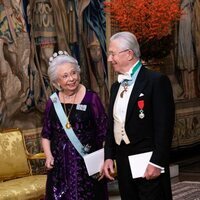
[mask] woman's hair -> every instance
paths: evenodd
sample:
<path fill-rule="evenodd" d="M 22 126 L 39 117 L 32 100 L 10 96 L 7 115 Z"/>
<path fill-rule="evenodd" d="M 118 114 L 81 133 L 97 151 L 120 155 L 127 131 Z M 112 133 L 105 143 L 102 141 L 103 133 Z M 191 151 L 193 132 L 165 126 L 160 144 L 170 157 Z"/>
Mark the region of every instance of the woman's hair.
<path fill-rule="evenodd" d="M 124 49 L 125 51 L 125 49 L 129 49 L 133 51 L 135 55 L 136 58 L 140 58 L 141 54 L 140 52 L 140 48 L 139 44 L 135 35 L 129 32 L 119 32 L 117 33 L 112 36 L 111 35 L 110 41 L 115 40 L 120 40 L 120 44 L 119 42 L 120 47 Z"/>
<path fill-rule="evenodd" d="M 71 56 L 69 55 L 65 52 L 59 51 L 58 53 L 54 53 L 52 57 L 49 58 L 49 63 L 48 74 L 50 81 L 59 91 L 62 90 L 62 89 L 58 83 L 57 81 L 58 79 L 58 73 L 57 73 L 59 69 L 60 65 L 64 64 L 68 64 L 69 63 L 73 65 L 75 70 L 80 73 L 80 67 L 77 60 Z"/>

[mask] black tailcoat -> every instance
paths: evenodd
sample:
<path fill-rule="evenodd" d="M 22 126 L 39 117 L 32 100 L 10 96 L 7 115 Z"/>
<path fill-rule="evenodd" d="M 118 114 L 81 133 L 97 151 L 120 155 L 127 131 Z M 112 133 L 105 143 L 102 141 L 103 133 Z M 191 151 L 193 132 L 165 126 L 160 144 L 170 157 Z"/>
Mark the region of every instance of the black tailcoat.
<path fill-rule="evenodd" d="M 109 120 L 109 132 L 107 136 L 105 148 L 105 159 L 116 159 L 118 168 L 119 182 L 124 183 L 130 174 L 130 169 L 127 156 L 150 151 L 154 151 L 150 161 L 151 162 L 160 166 L 165 167 L 166 173 L 161 176 L 168 183 L 166 187 L 169 187 L 169 176 L 168 171 L 170 148 L 172 140 L 175 117 L 175 112 L 173 94 L 170 81 L 167 76 L 158 72 L 152 71 L 142 66 L 136 79 L 128 104 L 125 122 L 125 129 L 130 142 L 128 145 L 124 145 L 123 149 L 115 143 L 113 129 L 113 125 L 114 121 L 113 116 L 113 107 L 120 84 L 116 81 L 111 87 L 109 111 L 108 110 Z M 141 99 L 144 104 L 143 111 L 145 116 L 142 120 L 139 116 L 140 110 L 138 103 Z M 166 190 L 162 192 L 168 193 Z M 169 198 L 165 200 L 170 200 L 170 196 Z"/>

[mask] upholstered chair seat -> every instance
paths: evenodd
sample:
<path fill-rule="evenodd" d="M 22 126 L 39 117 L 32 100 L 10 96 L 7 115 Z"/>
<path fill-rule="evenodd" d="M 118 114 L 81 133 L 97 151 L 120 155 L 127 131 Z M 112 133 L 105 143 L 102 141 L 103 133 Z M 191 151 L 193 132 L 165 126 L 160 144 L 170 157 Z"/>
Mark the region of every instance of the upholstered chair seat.
<path fill-rule="evenodd" d="M 46 176 L 42 175 L 32 175 L 34 176 L 30 176 L 19 178 L 14 179 L 0 183 L 0 200 L 16 200 L 14 199 L 21 200 L 25 200 L 29 199 L 34 200 L 38 200 L 44 198 L 45 184 L 44 184 L 46 181 Z"/>
<path fill-rule="evenodd" d="M 3 132 L 0 132 L 0 200 L 36 200 L 43 199 L 45 194 L 46 175 L 33 175 L 30 163 L 30 159 L 44 159 L 44 154 L 40 153 L 36 155 L 31 155 L 27 152 L 23 135 L 21 131 L 17 129 L 13 129 L 11 130 L 7 130 Z"/>

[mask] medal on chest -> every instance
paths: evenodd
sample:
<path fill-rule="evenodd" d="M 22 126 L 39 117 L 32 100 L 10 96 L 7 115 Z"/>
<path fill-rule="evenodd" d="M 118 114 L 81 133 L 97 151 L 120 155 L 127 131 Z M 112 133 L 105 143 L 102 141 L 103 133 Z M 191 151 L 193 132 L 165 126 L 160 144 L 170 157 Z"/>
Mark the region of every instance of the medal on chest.
<path fill-rule="evenodd" d="M 144 107 L 144 100 L 140 100 L 139 102 L 138 100 L 139 114 L 139 118 L 142 119 L 145 117 L 144 110 L 143 111 Z"/>

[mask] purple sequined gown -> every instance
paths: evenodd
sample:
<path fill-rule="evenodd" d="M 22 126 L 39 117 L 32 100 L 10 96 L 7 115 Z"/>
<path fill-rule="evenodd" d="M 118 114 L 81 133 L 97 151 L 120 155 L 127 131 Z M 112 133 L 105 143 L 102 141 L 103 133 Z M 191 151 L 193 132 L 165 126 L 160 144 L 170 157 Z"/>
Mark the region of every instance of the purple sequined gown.
<path fill-rule="evenodd" d="M 48 171 L 46 190 L 46 199 L 49 200 L 108 200 L 107 191 L 107 186 L 105 180 L 99 182 L 91 177 L 89 177 L 83 160 L 71 143 L 65 133 L 58 118 L 51 100 L 48 100 L 45 111 L 44 122 L 42 133 L 42 137 L 51 140 L 51 150 L 54 157 L 54 168 Z M 91 152 L 102 148 L 102 144 L 105 139 L 107 128 L 107 118 L 102 104 L 97 94 L 91 91 L 87 91 L 85 96 L 80 105 L 86 105 L 86 110 L 75 104 L 73 107 L 69 118 L 74 131 L 80 141 L 84 145 L 91 145 Z M 71 107 L 71 104 L 65 104 L 68 109 Z"/>

